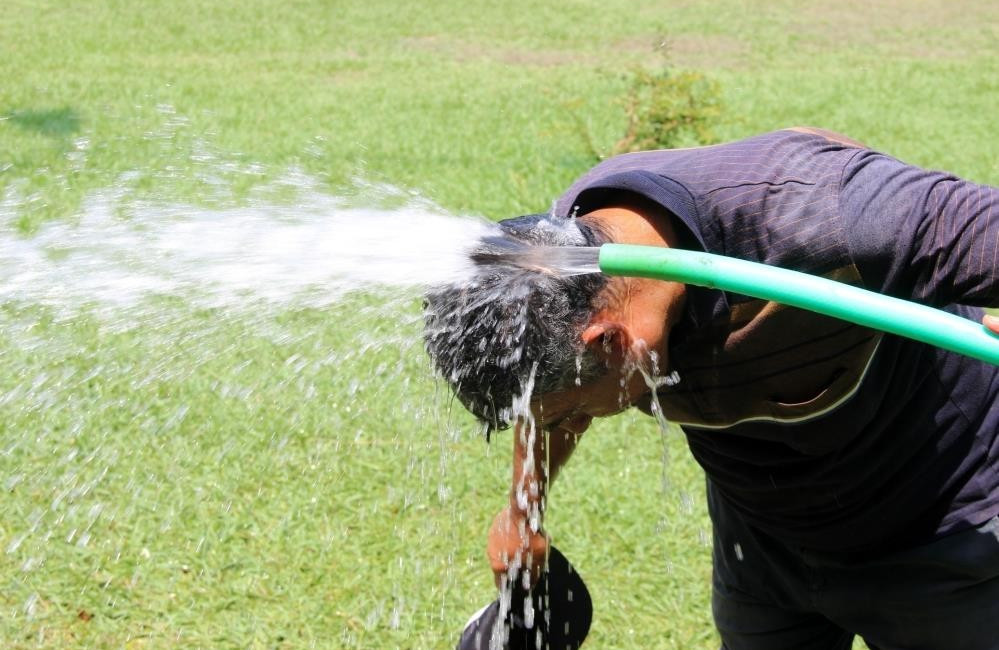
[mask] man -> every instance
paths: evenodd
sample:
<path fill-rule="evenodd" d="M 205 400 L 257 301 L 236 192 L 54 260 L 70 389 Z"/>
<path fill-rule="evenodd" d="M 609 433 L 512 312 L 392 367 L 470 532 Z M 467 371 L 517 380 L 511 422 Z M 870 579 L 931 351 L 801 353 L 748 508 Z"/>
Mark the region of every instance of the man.
<path fill-rule="evenodd" d="M 719 291 L 654 280 L 555 275 L 491 267 L 470 287 L 440 289 L 428 296 L 427 349 L 464 404 L 494 429 L 514 422 L 514 473 L 509 505 L 494 520 L 487 549 L 497 579 L 522 569 L 536 575 L 548 544 L 542 525 L 546 490 L 591 420 L 634 406 L 679 424 L 705 473 L 714 532 L 713 614 L 725 648 L 849 648 L 857 633 L 873 648 L 999 649 L 999 370 L 982 362 L 809 312 Z M 802 127 L 711 147 L 629 154 L 606 160 L 577 181 L 557 203 L 552 216 L 515 219 L 501 224 L 512 239 L 543 245 L 597 245 L 605 241 L 691 248 L 807 272 L 947 309 L 999 331 L 999 322 L 972 305 L 999 305 L 999 190 L 909 166 L 834 133 Z"/>

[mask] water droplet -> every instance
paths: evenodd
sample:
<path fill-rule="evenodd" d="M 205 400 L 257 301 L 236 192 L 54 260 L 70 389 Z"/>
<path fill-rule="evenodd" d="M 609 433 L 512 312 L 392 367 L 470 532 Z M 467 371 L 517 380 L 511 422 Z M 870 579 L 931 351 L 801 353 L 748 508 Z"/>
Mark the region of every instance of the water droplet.
<path fill-rule="evenodd" d="M 29 619 L 35 616 L 40 598 L 37 593 L 32 593 L 23 605 L 23 610 L 25 614 Z"/>
<path fill-rule="evenodd" d="M 16 552 L 27 538 L 27 533 L 16 536 L 13 540 L 8 546 L 6 550 L 6 554 L 12 554 Z"/>

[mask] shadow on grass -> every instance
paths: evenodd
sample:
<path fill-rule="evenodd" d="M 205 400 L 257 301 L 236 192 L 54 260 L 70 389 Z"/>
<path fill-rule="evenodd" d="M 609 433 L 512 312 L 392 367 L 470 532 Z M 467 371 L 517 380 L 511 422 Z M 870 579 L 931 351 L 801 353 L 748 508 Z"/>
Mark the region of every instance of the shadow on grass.
<path fill-rule="evenodd" d="M 74 110 L 67 107 L 49 109 L 37 109 L 15 110 L 7 113 L 6 117 L 9 122 L 23 129 L 53 137 L 67 137 L 80 130 L 80 115 Z"/>

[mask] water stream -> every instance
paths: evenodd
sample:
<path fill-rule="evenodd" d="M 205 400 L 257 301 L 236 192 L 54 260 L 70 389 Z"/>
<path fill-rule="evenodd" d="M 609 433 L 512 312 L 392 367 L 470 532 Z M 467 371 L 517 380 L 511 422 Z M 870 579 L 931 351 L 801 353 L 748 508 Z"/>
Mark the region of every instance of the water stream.
<path fill-rule="evenodd" d="M 90 196 L 73 222 L 52 222 L 28 238 L 15 233 L 13 213 L 0 216 L 0 302 L 17 301 L 51 306 L 61 311 L 89 304 L 113 307 L 133 306 L 152 296 L 177 295 L 203 306 L 236 308 L 260 300 L 282 305 L 324 306 L 337 301 L 346 293 L 376 286 L 417 287 L 465 278 L 474 269 L 467 252 L 482 237 L 495 232 L 495 226 L 482 219 L 456 217 L 420 204 L 396 210 L 349 207 L 343 199 L 312 191 L 303 192 L 293 205 L 259 203 L 226 209 L 207 209 L 194 206 L 135 202 L 125 205 L 117 192 L 111 191 Z"/>

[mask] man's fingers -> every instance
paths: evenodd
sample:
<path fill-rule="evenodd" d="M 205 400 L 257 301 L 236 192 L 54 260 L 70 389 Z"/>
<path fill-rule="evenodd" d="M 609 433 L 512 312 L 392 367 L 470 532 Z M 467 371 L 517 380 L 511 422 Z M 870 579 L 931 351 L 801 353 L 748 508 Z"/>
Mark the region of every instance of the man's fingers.
<path fill-rule="evenodd" d="M 496 583 L 500 585 L 503 576 L 515 575 L 519 572 L 529 570 L 532 582 L 536 580 L 544 563 L 548 547 L 548 539 L 543 531 L 532 531 L 526 524 L 526 519 L 513 513 L 510 508 L 505 508 L 495 517 L 490 531 L 487 552 Z"/>
<path fill-rule="evenodd" d="M 989 315 L 985 315 L 983 319 L 983 325 L 990 331 L 994 334 L 999 335 L 999 316 Z"/>

